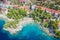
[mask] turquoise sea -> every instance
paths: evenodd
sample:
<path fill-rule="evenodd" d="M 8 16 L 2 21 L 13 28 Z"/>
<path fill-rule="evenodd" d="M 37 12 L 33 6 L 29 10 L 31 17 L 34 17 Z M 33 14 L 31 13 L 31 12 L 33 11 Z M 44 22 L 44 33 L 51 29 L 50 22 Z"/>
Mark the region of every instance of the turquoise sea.
<path fill-rule="evenodd" d="M 1 19 L 0 20 L 0 40 L 60 40 L 60 39 L 54 38 L 45 33 L 39 26 L 39 25 L 35 23 L 31 23 L 24 25 L 23 29 L 20 31 L 12 35 L 7 31 L 3 30 L 3 25 L 5 24 L 5 20 Z"/>

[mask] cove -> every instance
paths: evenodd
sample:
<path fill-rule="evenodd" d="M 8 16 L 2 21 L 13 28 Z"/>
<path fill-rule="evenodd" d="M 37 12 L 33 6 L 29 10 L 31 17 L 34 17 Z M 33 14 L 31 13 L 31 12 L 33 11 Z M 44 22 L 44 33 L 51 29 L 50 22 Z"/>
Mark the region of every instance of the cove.
<path fill-rule="evenodd" d="M 18 31 L 17 36 L 12 40 L 60 40 L 60 39 L 54 38 L 48 35 L 42 30 L 38 24 L 34 23 L 35 24 L 30 23 L 30 24 L 25 25 L 23 29 L 19 32 Z"/>
<path fill-rule="evenodd" d="M 5 23 L 6 22 L 2 19 L 0 19 L 0 40 L 60 40 L 60 39 L 54 38 L 50 36 L 43 31 L 43 29 L 41 29 L 39 25 L 35 23 L 30 23 L 23 26 L 22 30 L 12 35 L 8 33 L 10 32 L 3 30 L 3 26 Z"/>

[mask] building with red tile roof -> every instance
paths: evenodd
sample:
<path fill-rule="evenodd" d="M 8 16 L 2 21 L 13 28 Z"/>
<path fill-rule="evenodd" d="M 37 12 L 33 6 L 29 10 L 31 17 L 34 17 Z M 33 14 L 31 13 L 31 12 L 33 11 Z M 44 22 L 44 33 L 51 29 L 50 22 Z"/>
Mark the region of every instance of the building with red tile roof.
<path fill-rule="evenodd" d="M 55 14 L 56 11 L 52 9 L 51 13 Z"/>
<path fill-rule="evenodd" d="M 23 2 L 25 0 L 19 0 L 19 2 Z"/>
<path fill-rule="evenodd" d="M 10 3 L 10 1 L 6 1 L 5 4 L 9 5 Z"/>
<path fill-rule="evenodd" d="M 60 22 L 58 22 L 58 26 L 60 26 Z"/>
<path fill-rule="evenodd" d="M 24 7 L 23 6 L 19 6 L 20 10 L 21 8 L 24 9 Z"/>
<path fill-rule="evenodd" d="M 52 10 L 53 9 L 46 8 L 47 11 L 51 12 Z"/>
<path fill-rule="evenodd" d="M 6 13 L 5 14 L 7 13 L 7 8 L 2 8 L 2 13 Z"/>
<path fill-rule="evenodd" d="M 19 5 L 15 4 L 14 3 L 13 8 L 18 8 L 18 6 Z"/>
<path fill-rule="evenodd" d="M 41 10 L 47 10 L 47 8 L 45 7 L 41 7 Z"/>
<path fill-rule="evenodd" d="M 46 12 L 47 12 L 58 15 L 59 13 L 60 12 L 49 8 L 38 6 L 35 7 L 38 8 L 39 8 L 44 11 L 46 10 Z"/>
<path fill-rule="evenodd" d="M 24 6 L 24 8 L 27 12 L 28 11 L 30 10 L 30 6 Z"/>
<path fill-rule="evenodd" d="M 35 8 L 40 8 L 41 10 L 41 7 L 39 6 L 35 6 Z"/>

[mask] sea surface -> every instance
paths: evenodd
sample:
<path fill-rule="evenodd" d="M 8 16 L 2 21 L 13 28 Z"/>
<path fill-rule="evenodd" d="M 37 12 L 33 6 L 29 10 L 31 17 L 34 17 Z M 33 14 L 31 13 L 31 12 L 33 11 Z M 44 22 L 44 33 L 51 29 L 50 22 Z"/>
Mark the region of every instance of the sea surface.
<path fill-rule="evenodd" d="M 45 32 L 41 29 L 39 25 L 35 23 L 31 23 L 24 25 L 24 26 L 21 31 L 18 32 L 14 34 L 11 34 L 7 31 L 3 30 L 3 25 L 5 24 L 5 20 L 1 19 L 0 20 L 0 40 L 60 40 L 60 39 L 54 38 L 50 36 Z"/>

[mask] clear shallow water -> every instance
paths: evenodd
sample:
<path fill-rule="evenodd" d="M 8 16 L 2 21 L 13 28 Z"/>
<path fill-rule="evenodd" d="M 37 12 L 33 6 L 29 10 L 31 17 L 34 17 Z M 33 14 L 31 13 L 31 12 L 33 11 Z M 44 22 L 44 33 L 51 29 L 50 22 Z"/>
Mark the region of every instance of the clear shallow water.
<path fill-rule="evenodd" d="M 5 24 L 5 21 L 2 19 L 0 19 L 0 31 L 2 29 L 4 24 Z"/>
<path fill-rule="evenodd" d="M 9 35 L 9 32 L 2 30 L 3 26 L 5 23 L 5 21 L 0 19 L 0 40 L 60 40 L 49 36 L 36 24 L 32 24 L 32 23 L 25 25 L 23 29 L 15 34 L 11 35 L 10 33 Z"/>

